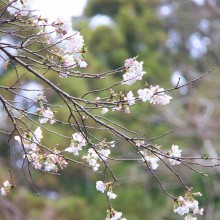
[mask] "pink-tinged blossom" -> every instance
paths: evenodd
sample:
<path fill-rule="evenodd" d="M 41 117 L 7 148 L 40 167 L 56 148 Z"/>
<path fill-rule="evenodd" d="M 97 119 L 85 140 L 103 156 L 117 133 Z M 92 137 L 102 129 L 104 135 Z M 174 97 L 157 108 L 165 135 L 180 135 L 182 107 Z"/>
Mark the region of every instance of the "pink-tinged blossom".
<path fill-rule="evenodd" d="M 114 215 L 110 220 L 117 220 L 121 219 L 122 215 L 122 212 L 115 212 Z"/>
<path fill-rule="evenodd" d="M 62 157 L 54 153 L 55 154 L 49 154 L 45 156 L 44 169 L 49 172 L 52 171 L 53 171 L 57 172 L 60 166 L 61 170 L 62 169 L 68 165 L 68 162 Z"/>
<path fill-rule="evenodd" d="M 106 188 L 105 183 L 101 181 L 97 181 L 96 183 L 96 187 L 97 191 L 99 191 L 103 193 L 105 192 Z"/>
<path fill-rule="evenodd" d="M 65 53 L 80 53 L 84 45 L 84 40 L 81 34 L 79 33 L 81 32 L 76 31 L 72 34 L 71 35 L 67 40 L 64 40 L 64 43 Z"/>
<path fill-rule="evenodd" d="M 109 209 L 107 212 L 108 213 L 106 219 L 104 220 L 126 220 L 126 218 L 122 218 L 122 212 L 119 212 L 115 210 L 114 210 L 112 207 L 110 211 Z"/>
<path fill-rule="evenodd" d="M 181 163 L 181 162 L 177 160 L 179 157 L 180 159 L 182 150 L 179 150 L 179 146 L 175 145 L 172 145 L 172 149 L 169 153 L 170 158 L 171 157 L 172 157 L 178 158 L 176 159 L 173 159 L 169 158 L 170 164 L 173 165 L 177 165 Z"/>
<path fill-rule="evenodd" d="M 101 114 L 105 114 L 109 111 L 108 108 L 102 108 L 101 113 Z"/>
<path fill-rule="evenodd" d="M 6 196 L 8 194 L 5 188 L 3 186 L 1 189 L 1 194 L 2 196 Z"/>
<path fill-rule="evenodd" d="M 139 97 L 143 102 L 150 101 L 150 100 L 153 95 L 153 91 L 150 89 L 147 88 L 143 89 L 139 89 L 138 91 Z"/>
<path fill-rule="evenodd" d="M 132 91 L 129 91 L 126 96 L 127 97 L 123 97 L 125 98 L 123 99 L 127 101 L 129 105 L 131 105 L 135 104 L 135 97 L 133 95 Z"/>
<path fill-rule="evenodd" d="M 9 0 L 10 4 L 11 3 L 9 7 L 8 6 L 7 10 L 11 15 L 15 15 L 20 14 L 22 16 L 26 16 L 28 15 L 29 3 L 28 5 L 27 1 L 23 0 L 24 1 L 19 0 L 13 1 L 15 0 Z"/>
<path fill-rule="evenodd" d="M 61 39 L 67 34 L 72 31 L 71 24 L 71 23 L 70 19 L 59 18 L 51 24 L 53 25 L 51 26 L 55 27 L 55 30 L 57 39 Z"/>
<path fill-rule="evenodd" d="M 163 88 L 160 88 L 158 85 L 154 87 L 152 86 L 151 85 L 150 89 L 153 93 L 153 95 L 150 99 L 150 103 L 152 103 L 154 105 L 165 105 L 169 104 L 171 99 L 172 99 L 172 97 L 166 94 Z"/>
<path fill-rule="evenodd" d="M 139 98 L 144 102 L 148 101 L 154 105 L 165 105 L 169 104 L 172 97 L 166 94 L 163 88 L 161 88 L 157 85 L 158 86 L 150 86 L 149 88 L 141 89 L 138 90 Z"/>
<path fill-rule="evenodd" d="M 37 109 L 37 111 L 36 111 L 39 116 L 40 116 L 39 121 L 42 124 L 49 122 L 51 123 L 49 124 L 54 124 L 55 122 L 53 110 L 52 112 L 50 108 L 45 109 L 43 105 L 42 107 Z"/>
<path fill-rule="evenodd" d="M 143 70 L 143 62 L 139 62 L 135 59 L 137 58 L 131 58 L 126 60 L 124 65 L 126 72 L 123 76 L 123 80 L 122 84 L 130 85 L 134 84 L 137 80 L 142 80 L 142 76 L 146 73 Z"/>
<path fill-rule="evenodd" d="M 193 193 L 191 193 L 190 191 L 186 193 L 185 198 L 184 198 L 181 196 L 177 197 L 174 203 L 174 210 L 173 208 L 174 213 L 176 213 L 180 215 L 186 215 L 184 219 L 187 220 L 191 220 L 198 219 L 193 215 L 203 215 L 204 208 L 199 209 L 199 204 L 197 200 L 196 200 L 192 197 Z"/>
<path fill-rule="evenodd" d="M 66 54 L 63 58 L 64 62 L 64 66 L 70 68 L 74 68 L 76 65 L 76 63 L 73 55 L 70 55 Z"/>
<path fill-rule="evenodd" d="M 43 158 L 39 153 L 40 152 L 33 151 L 31 151 L 27 154 L 26 155 L 27 160 L 31 163 L 35 170 L 36 169 L 41 169 L 42 167 L 42 163 L 41 165 Z"/>

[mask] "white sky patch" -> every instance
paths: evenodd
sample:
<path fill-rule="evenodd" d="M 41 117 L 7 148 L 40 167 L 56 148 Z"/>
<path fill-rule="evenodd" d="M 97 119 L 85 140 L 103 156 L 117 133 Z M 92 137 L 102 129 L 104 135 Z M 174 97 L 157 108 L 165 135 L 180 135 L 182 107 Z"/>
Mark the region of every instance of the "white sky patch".
<path fill-rule="evenodd" d="M 185 78 L 181 72 L 177 70 L 178 71 L 174 71 L 171 77 L 171 84 L 172 82 L 173 86 L 177 86 L 178 83 L 178 86 L 181 86 L 187 83 L 186 79 Z M 187 86 L 185 86 L 181 88 L 180 87 L 179 91 L 182 95 L 186 95 L 188 93 L 188 89 Z"/>
<path fill-rule="evenodd" d="M 78 17 L 82 15 L 86 5 L 87 1 L 88 0 L 64 0 L 60 1 L 58 0 L 32 0 L 33 4 L 33 9 L 38 10 L 40 10 L 40 14 L 44 17 L 46 17 L 51 19 L 55 19 L 58 17 L 62 17 L 67 19 L 73 16 Z"/>
<path fill-rule="evenodd" d="M 162 18 L 170 16 L 173 12 L 173 8 L 172 5 L 168 4 L 167 5 L 163 5 L 157 8 L 157 12 L 160 17 Z"/>
<path fill-rule="evenodd" d="M 205 0 L 190 0 L 199 6 L 203 6 L 205 4 Z"/>
<path fill-rule="evenodd" d="M 92 29 L 94 29 L 99 26 L 110 26 L 114 25 L 114 22 L 109 16 L 105 15 L 100 14 L 93 16 L 90 20 L 89 27 Z"/>

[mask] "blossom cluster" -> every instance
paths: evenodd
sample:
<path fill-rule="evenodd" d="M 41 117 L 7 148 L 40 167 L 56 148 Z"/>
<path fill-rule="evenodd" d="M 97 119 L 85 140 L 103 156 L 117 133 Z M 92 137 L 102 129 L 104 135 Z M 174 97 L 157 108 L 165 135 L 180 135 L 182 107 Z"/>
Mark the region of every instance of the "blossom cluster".
<path fill-rule="evenodd" d="M 111 152 L 109 149 L 100 149 L 94 150 L 93 148 L 89 148 L 88 150 L 88 154 L 82 157 L 82 159 L 86 160 L 88 162 L 89 166 L 91 166 L 94 172 L 98 171 L 98 170 L 100 166 L 99 161 L 100 161 L 104 160 L 103 161 L 107 160 L 108 157 Z"/>
<path fill-rule="evenodd" d="M 180 215 L 186 215 L 184 219 L 187 220 L 196 220 L 197 218 L 193 216 L 198 215 L 203 215 L 203 213 L 204 209 L 202 207 L 200 210 L 199 206 L 199 202 L 192 197 L 195 196 L 201 196 L 203 195 L 199 192 L 195 193 L 191 193 L 191 188 L 185 195 L 184 197 L 180 196 L 179 197 L 175 199 L 174 206 L 174 210 L 173 208 L 174 213 L 176 213 Z"/>
<path fill-rule="evenodd" d="M 150 164 L 152 170 L 156 170 L 157 169 L 159 165 L 158 163 L 163 157 L 162 152 L 154 153 L 148 153 L 144 151 L 140 151 L 140 152 L 142 156 L 142 160 L 145 162 L 151 163 Z M 170 151 L 166 154 L 169 155 L 169 161 L 171 165 L 177 165 L 181 163 L 179 160 L 181 157 L 181 152 L 183 151 L 178 148 L 180 147 L 176 145 L 172 145 L 171 151 Z M 143 144 L 143 142 L 139 142 L 135 145 L 140 145 L 140 143 Z"/>
<path fill-rule="evenodd" d="M 111 207 L 111 209 L 107 211 L 107 216 L 105 220 L 126 220 L 126 218 L 122 218 L 122 212 L 119 212 L 115 210 Z"/>
<path fill-rule="evenodd" d="M 181 152 L 183 151 L 178 148 L 180 147 L 176 145 L 172 145 L 172 150 L 169 152 L 168 153 L 170 157 L 174 157 L 176 159 L 169 158 L 170 164 L 172 165 L 176 165 L 182 163 L 177 159 L 181 157 Z"/>
<path fill-rule="evenodd" d="M 13 186 L 10 184 L 8 180 L 7 180 L 3 182 L 3 187 L 1 189 L 1 194 L 2 196 L 6 196 L 11 190 Z"/>
<path fill-rule="evenodd" d="M 32 133 L 33 132 L 26 133 L 22 136 L 24 137 L 22 138 L 19 136 L 15 136 L 14 138 L 21 146 L 25 148 L 25 150 L 38 151 L 37 143 L 38 144 L 40 144 L 42 137 L 43 139 L 42 132 L 42 131 L 40 127 L 39 127 Z"/>
<path fill-rule="evenodd" d="M 33 132 L 25 133 L 22 138 L 20 136 L 16 136 L 14 137 L 17 142 L 23 147 L 24 147 L 25 153 L 24 158 L 25 158 L 32 164 L 35 169 L 42 169 L 48 172 L 58 172 L 59 168 L 63 169 L 63 167 L 66 167 L 68 163 L 67 162 L 63 157 L 59 155 L 60 151 L 55 150 L 55 152 L 51 153 L 42 153 L 39 147 L 37 146 L 41 144 L 41 140 L 43 137 L 42 132 L 40 127 L 39 127 Z"/>
<path fill-rule="evenodd" d="M 137 58 L 130 58 L 125 60 L 124 67 L 126 72 L 125 73 L 123 76 L 123 80 L 122 84 L 130 85 L 134 84 L 137 80 L 142 80 L 142 76 L 146 73 L 143 70 L 143 62 L 139 62 L 135 59 Z"/>
<path fill-rule="evenodd" d="M 156 170 L 158 167 L 158 165 L 159 167 L 158 162 L 161 160 L 159 159 L 163 157 L 161 155 L 160 157 L 152 154 L 150 155 L 147 153 L 143 151 L 140 151 L 141 155 L 142 153 L 143 158 L 142 158 L 144 162 L 145 162 L 145 161 L 150 163 L 151 167 L 152 170 Z"/>
<path fill-rule="evenodd" d="M 86 141 L 82 134 L 78 133 L 74 133 L 72 136 L 72 138 L 71 143 L 69 147 L 65 149 L 66 152 L 73 153 L 73 155 L 77 156 L 78 154 L 79 156 L 79 151 L 83 150 L 82 149 L 82 146 L 83 148 L 86 144 Z"/>
<path fill-rule="evenodd" d="M 116 194 L 112 192 L 112 182 L 105 183 L 102 181 L 97 181 L 96 183 L 96 187 L 97 191 L 99 191 L 103 193 L 107 192 L 106 193 L 109 199 L 114 199 L 118 196 Z M 124 218 L 122 218 L 122 212 L 118 212 L 116 211 L 112 208 L 109 208 L 111 209 L 107 211 L 107 216 L 105 220 L 127 220 Z"/>
<path fill-rule="evenodd" d="M 71 27 L 71 22 L 62 18 L 58 18 L 52 21 L 47 18 L 43 18 L 35 13 L 31 7 L 31 0 L 9 0 L 7 11 L 17 19 L 31 15 L 29 19 L 31 25 L 35 28 L 40 28 L 38 35 L 40 40 L 43 40 L 43 47 L 46 43 L 51 49 L 51 54 L 56 55 L 58 61 L 60 78 L 66 78 L 71 70 L 77 66 L 84 68 L 88 65 L 83 56 L 85 52 L 84 38 L 79 31 L 73 31 Z M 17 142 L 21 145 L 25 153 L 24 157 L 28 162 L 32 164 L 35 169 L 40 169 L 49 172 L 57 172 L 67 166 L 68 163 L 59 150 L 41 150 L 44 146 L 40 143 L 43 137 L 40 126 L 35 131 L 26 133 L 14 137 Z M 149 86 L 146 88 L 138 90 L 136 96 L 130 90 L 126 94 L 120 93 L 119 101 L 112 102 L 110 107 L 106 106 L 100 101 L 100 97 L 96 97 L 96 104 L 100 102 L 101 110 L 101 114 L 106 114 L 109 110 L 116 111 L 124 110 L 125 113 L 130 113 L 130 106 L 134 105 L 136 101 L 148 101 L 153 105 L 165 105 L 169 104 L 172 97 L 168 95 L 164 89 L 157 86 Z M 203 215 L 203 208 L 200 209 L 198 201 L 193 198 L 193 196 L 200 196 L 200 193 L 191 193 L 189 190 L 184 197 L 180 196 L 175 199 L 173 211 L 180 215 L 185 215 L 185 220 L 196 220 L 195 215 Z M 172 145 L 171 149 L 166 155 L 162 152 L 156 149 L 152 150 L 151 153 L 144 151 L 139 151 L 142 157 L 142 160 L 150 166 L 152 170 L 156 170 L 159 165 L 158 163 L 164 156 L 168 158 L 171 165 L 177 165 L 181 163 L 181 151 L 177 145 Z M 109 147 L 114 147 L 114 141 L 107 144 L 94 145 L 93 148 L 89 148 L 87 154 L 82 157 L 95 172 L 99 170 L 100 162 L 105 162 L 108 158 L 111 152 Z M 124 67 L 124 71 L 122 84 L 131 85 L 142 79 L 144 74 L 142 61 L 140 62 L 134 57 L 125 60 Z M 37 108 L 36 113 L 39 117 L 39 124 L 49 123 L 53 125 L 56 121 L 54 118 L 54 113 L 49 107 L 45 107 L 42 101 L 47 102 L 45 96 L 39 95 L 35 101 L 41 105 Z M 70 153 L 77 157 L 87 144 L 87 139 L 83 133 L 74 133 L 72 136 L 70 146 L 63 150 Z M 116 199 L 117 195 L 112 190 L 114 183 L 110 182 L 96 181 L 96 190 L 107 194 L 108 199 Z M 122 217 L 122 212 L 119 212 L 110 207 L 107 213 L 106 220 L 127 220 Z M 1 195 L 7 195 L 13 187 L 8 181 L 5 181 L 1 190 Z M 142 141 L 137 141 L 135 146 L 140 147 L 145 143 Z M 48 56 L 48 62 L 53 63 L 53 58 Z M 55 45 L 63 49 L 52 49 Z"/>
<path fill-rule="evenodd" d="M 23 17 L 27 16 L 30 11 L 32 15 L 30 17 L 32 23 L 34 27 L 40 28 L 39 36 L 44 38 L 46 44 L 51 44 L 52 42 L 62 48 L 60 51 L 61 55 L 59 55 L 63 62 L 63 66 L 66 70 L 73 68 L 77 66 L 77 64 L 82 68 L 88 66 L 83 57 L 83 53 L 85 52 L 84 45 L 84 39 L 82 35 L 81 35 L 79 31 L 73 31 L 71 27 L 71 23 L 70 19 L 65 21 L 63 18 L 58 18 L 54 21 L 55 20 L 51 21 L 47 18 L 42 18 L 42 16 L 35 14 L 35 12 L 31 7 L 31 0 L 9 0 L 11 4 L 7 9 L 10 14 L 15 16 L 15 17 L 19 15 Z M 68 74 L 64 74 L 60 73 L 60 77 L 67 77 Z"/>
<path fill-rule="evenodd" d="M 31 5 L 29 0 L 29 2 L 25 0 L 16 0 L 18 1 L 13 0 L 9 0 L 10 4 L 10 5 L 7 9 L 10 14 L 17 16 L 17 15 L 26 16 L 29 14 L 30 7 Z"/>
<path fill-rule="evenodd" d="M 144 102 L 148 101 L 154 105 L 165 105 L 169 104 L 172 97 L 166 94 L 163 88 L 161 88 L 157 85 L 155 86 L 150 86 L 149 88 L 141 89 L 138 90 L 139 98 Z"/>
<path fill-rule="evenodd" d="M 50 122 L 50 124 L 53 124 L 57 121 L 54 118 L 54 114 L 52 110 L 48 107 L 49 108 L 45 108 L 45 105 L 44 107 L 43 102 L 47 102 L 46 97 L 40 94 L 38 95 L 37 96 L 35 100 L 36 103 L 39 103 L 40 107 L 38 109 L 37 107 L 36 113 L 39 117 L 39 120 L 40 124 L 44 124 L 45 123 Z"/>
<path fill-rule="evenodd" d="M 52 110 L 49 108 L 45 109 L 45 107 L 43 106 L 39 107 L 41 108 L 37 108 L 36 112 L 39 116 L 39 122 L 42 124 L 49 122 L 51 123 L 49 124 L 54 124 L 56 122 L 54 118 L 54 114 Z"/>
<path fill-rule="evenodd" d="M 101 181 L 97 181 L 96 184 L 96 189 L 101 192 L 104 193 L 106 191 L 107 191 L 107 195 L 109 199 L 114 199 L 118 196 L 116 194 L 112 192 L 112 183 L 105 183 Z"/>

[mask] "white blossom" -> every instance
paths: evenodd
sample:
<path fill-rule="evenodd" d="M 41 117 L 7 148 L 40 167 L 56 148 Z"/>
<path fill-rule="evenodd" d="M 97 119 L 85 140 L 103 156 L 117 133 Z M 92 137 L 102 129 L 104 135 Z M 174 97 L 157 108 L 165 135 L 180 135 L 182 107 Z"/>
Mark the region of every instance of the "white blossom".
<path fill-rule="evenodd" d="M 179 158 L 181 157 L 181 154 L 182 150 L 179 150 L 179 146 L 175 145 L 172 145 L 172 149 L 169 155 L 171 157 L 175 157 L 176 159 L 173 159 L 169 158 L 170 164 L 172 165 L 176 165 L 181 163 L 181 162 L 177 160 Z"/>
<path fill-rule="evenodd" d="M 87 67 L 88 64 L 85 62 L 85 60 L 79 58 L 78 57 L 77 62 L 80 68 L 83 68 Z"/>
<path fill-rule="evenodd" d="M 187 220 L 193 220 L 198 219 L 193 215 L 200 214 L 198 215 L 203 215 L 204 208 L 199 209 L 199 204 L 197 200 L 193 199 L 192 195 L 194 194 L 190 192 L 187 192 L 184 199 L 182 196 L 179 196 L 176 200 L 174 204 L 174 210 L 173 208 L 174 213 L 176 213 L 180 215 L 184 215 L 187 214 L 184 219 Z"/>
<path fill-rule="evenodd" d="M 2 196 L 6 196 L 8 194 L 5 188 L 3 186 L 1 189 L 1 194 Z"/>
<path fill-rule="evenodd" d="M 143 75 L 146 73 L 143 70 L 143 62 L 139 62 L 135 59 L 137 58 L 131 58 L 126 60 L 124 65 L 126 70 L 126 72 L 123 76 L 123 80 L 122 84 L 130 85 L 134 84 L 137 80 L 141 80 Z"/>
<path fill-rule="evenodd" d="M 113 220 L 117 220 L 121 218 L 122 214 L 122 212 L 116 212 L 112 218 L 110 219 Z"/>
<path fill-rule="evenodd" d="M 129 91 L 126 96 L 127 97 L 123 97 L 125 98 L 123 99 L 127 101 L 129 105 L 131 105 L 135 104 L 135 97 L 133 95 L 132 91 Z"/>
<path fill-rule="evenodd" d="M 108 192 L 107 193 L 107 197 L 108 195 L 109 199 L 114 199 L 118 196 L 116 194 L 110 191 Z"/>
<path fill-rule="evenodd" d="M 8 1 L 12 4 L 7 8 L 7 11 L 12 15 L 17 15 L 19 12 L 21 16 L 27 16 L 28 14 L 29 4 L 26 3 L 28 2 L 19 0 L 13 1 L 15 0 L 10 0 Z"/>
<path fill-rule="evenodd" d="M 64 40 L 64 46 L 66 50 L 65 49 L 65 53 L 79 53 L 82 49 L 84 44 L 84 40 L 81 34 L 79 34 L 81 33 L 76 31 L 70 36 L 69 36 L 68 40 Z"/>
<path fill-rule="evenodd" d="M 104 160 L 106 160 L 111 152 L 109 149 L 102 149 L 98 151 L 100 155 L 100 157 Z"/>
<path fill-rule="evenodd" d="M 49 172 L 57 169 L 57 166 L 51 161 L 45 161 L 44 164 L 45 167 L 44 170 Z"/>
<path fill-rule="evenodd" d="M 7 180 L 3 182 L 3 187 L 1 189 L 1 194 L 2 196 L 6 196 L 10 191 L 12 189 L 12 185 L 10 184 L 8 180 Z"/>
<path fill-rule="evenodd" d="M 150 100 L 153 95 L 153 93 L 150 89 L 146 88 L 144 89 L 139 89 L 138 91 L 139 97 L 143 102 L 150 101 Z"/>
<path fill-rule="evenodd" d="M 165 105 L 169 104 L 171 99 L 173 98 L 165 93 L 163 88 L 160 88 L 158 85 L 154 87 L 152 86 L 151 85 L 150 89 L 153 93 L 153 95 L 150 100 L 150 104 L 151 103 L 154 105 Z"/>
<path fill-rule="evenodd" d="M 159 166 L 158 163 L 160 160 L 161 157 L 162 159 L 162 156 L 150 155 L 149 155 L 143 151 L 140 151 L 140 152 L 144 158 L 143 159 L 144 162 L 145 160 L 150 163 L 151 167 L 152 170 L 156 170 L 158 167 Z"/>
<path fill-rule="evenodd" d="M 66 54 L 63 58 L 64 62 L 64 66 L 67 67 L 69 67 L 74 68 L 76 64 L 75 60 L 73 56 L 74 55 L 70 55 Z"/>
<path fill-rule="evenodd" d="M 186 220 L 197 220 L 197 218 L 192 216 L 193 215 L 188 215 L 183 219 Z"/>
<path fill-rule="evenodd" d="M 101 114 L 106 114 L 108 112 L 108 108 L 102 108 Z"/>
<path fill-rule="evenodd" d="M 104 193 L 106 189 L 105 183 L 104 183 L 101 181 L 97 181 L 96 184 L 96 189 L 101 192 Z"/>

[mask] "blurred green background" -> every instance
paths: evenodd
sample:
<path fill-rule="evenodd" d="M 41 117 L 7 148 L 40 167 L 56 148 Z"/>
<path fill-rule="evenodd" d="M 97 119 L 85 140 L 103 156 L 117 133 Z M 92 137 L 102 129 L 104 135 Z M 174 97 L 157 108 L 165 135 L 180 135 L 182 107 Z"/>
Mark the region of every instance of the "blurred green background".
<path fill-rule="evenodd" d="M 108 114 L 109 118 L 121 123 L 126 127 L 145 134 L 150 139 L 173 129 L 173 133 L 157 139 L 154 143 L 169 149 L 172 144 L 176 144 L 183 148 L 183 156 L 201 156 L 206 154 L 210 157 L 218 157 L 219 153 L 220 134 L 220 79 L 219 75 L 220 45 L 220 1 L 184 0 L 88 0 L 83 16 L 72 19 L 74 29 L 80 29 L 88 49 L 85 58 L 89 65 L 85 72 L 99 73 L 122 66 L 126 58 L 138 56 L 138 61 L 144 61 L 144 69 L 147 73 L 143 81 L 153 85 L 159 85 L 164 88 L 174 87 L 180 77 L 180 83 L 191 80 L 202 75 L 212 67 L 215 69 L 206 77 L 189 87 L 170 93 L 173 99 L 170 105 L 162 107 L 154 107 L 145 103 L 133 107 L 131 115 L 117 114 Z M 98 220 L 105 219 L 107 203 L 103 194 L 97 192 L 95 188 L 95 181 L 101 178 L 90 170 L 76 164 L 71 164 L 61 172 L 62 176 L 50 175 L 35 171 L 33 173 L 33 184 L 40 194 L 39 198 L 25 179 L 23 173 L 16 162 L 13 169 L 16 188 L 8 197 L 0 199 L 0 219 L 28 219 L 35 220 L 42 219 L 53 220 Z M 130 220 L 176 220 L 184 218 L 172 213 L 173 201 L 164 194 L 154 177 L 138 163 L 126 162 L 116 162 L 110 164 L 121 183 L 114 189 L 119 198 L 112 202 L 114 209 L 123 212 L 123 216 Z M 200 191 L 204 196 L 198 200 L 205 209 L 205 214 L 198 219 L 215 220 L 220 220 L 220 183 L 219 167 L 211 168 L 205 168 L 197 165 L 198 170 L 207 173 L 209 177 L 204 177 L 186 168 L 179 166 L 174 169 L 181 174 L 187 185 L 194 186 L 194 191 Z M 106 81 L 92 80 L 80 80 L 76 78 L 63 79 L 60 87 L 72 95 L 79 96 L 86 91 L 102 88 L 119 80 L 121 76 L 116 75 Z M 184 193 L 183 188 L 174 175 L 161 166 L 157 173 L 167 190 L 176 196 Z M 7 136 L 0 134 L 0 183 L 9 178 L 7 163 Z M 10 68 L 1 72 L 0 85 L 6 85 L 14 79 L 14 70 Z M 56 137 L 46 136 L 43 141 L 48 145 L 53 146 L 60 141 Z M 128 145 L 121 143 L 117 152 L 123 155 L 128 155 Z M 49 101 L 58 105 L 60 100 L 49 91 L 46 95 Z M 1 112 L 1 129 L 11 130 L 2 112 Z M 65 109 L 57 109 L 56 118 L 63 118 L 67 114 Z M 40 83 L 31 75 L 25 78 L 25 84 L 36 82 Z M 46 76 L 54 82 L 58 83 L 61 79 L 50 73 Z M 143 88 L 143 82 L 139 82 L 131 87 L 136 91 L 141 85 Z M 57 132 L 62 132 L 62 127 L 58 125 L 54 127 Z M 204 165 L 213 164 L 212 161 L 202 161 Z M 12 156 L 16 159 L 18 153 L 14 150 Z M 109 136 L 102 131 L 103 138 Z M 122 86 L 120 90 L 125 91 L 126 87 Z M 71 130 L 65 132 L 71 134 Z M 66 142 L 60 145 L 65 146 Z"/>

